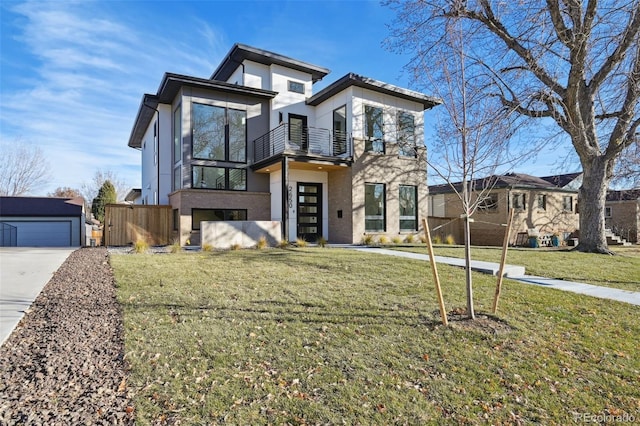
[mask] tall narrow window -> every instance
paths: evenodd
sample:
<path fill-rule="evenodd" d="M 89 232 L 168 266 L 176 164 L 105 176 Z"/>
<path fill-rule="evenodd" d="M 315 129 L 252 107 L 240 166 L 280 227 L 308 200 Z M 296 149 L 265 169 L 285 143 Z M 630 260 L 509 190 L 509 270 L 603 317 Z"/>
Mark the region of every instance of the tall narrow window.
<path fill-rule="evenodd" d="M 176 190 L 181 189 L 182 185 L 182 169 L 180 165 L 179 165 L 174 168 L 173 173 L 173 190 Z"/>
<path fill-rule="evenodd" d="M 417 186 L 411 186 L 399 185 L 399 210 L 400 214 L 399 223 L 399 227 L 400 231 L 417 231 L 417 226 L 418 215 L 417 212 Z"/>
<path fill-rule="evenodd" d="M 228 109 L 229 135 L 229 151 L 228 160 L 234 162 L 246 162 L 246 112 L 244 111 Z"/>
<path fill-rule="evenodd" d="M 398 150 L 400 156 L 415 157 L 417 156 L 416 145 L 414 116 L 409 113 L 400 111 L 397 116 L 398 138 Z"/>
<path fill-rule="evenodd" d="M 375 152 L 384 153 L 384 138 L 383 113 L 382 108 L 365 105 L 365 152 Z"/>
<path fill-rule="evenodd" d="M 182 158 L 181 141 L 181 108 L 179 105 L 175 111 L 174 110 L 173 130 L 174 164 L 180 162 Z"/>
<path fill-rule="evenodd" d="M 333 110 L 333 155 L 339 155 L 347 153 L 347 144 L 346 121 L 346 105 Z"/>
<path fill-rule="evenodd" d="M 372 183 L 370 184 L 365 184 L 365 231 L 377 232 L 385 230 L 385 185 L 380 183 Z"/>

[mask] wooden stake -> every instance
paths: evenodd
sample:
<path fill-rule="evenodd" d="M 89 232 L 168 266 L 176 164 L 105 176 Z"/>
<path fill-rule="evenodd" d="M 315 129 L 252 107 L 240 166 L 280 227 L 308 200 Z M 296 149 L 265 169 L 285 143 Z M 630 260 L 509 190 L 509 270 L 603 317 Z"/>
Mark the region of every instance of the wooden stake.
<path fill-rule="evenodd" d="M 444 303 L 436 264 L 435 259 L 433 252 L 433 248 L 431 240 L 429 228 L 427 222 L 423 217 L 422 222 L 424 229 L 425 236 L 429 254 L 430 261 L 434 278 L 440 311 L 443 324 L 446 326 L 448 325 L 448 321 Z"/>
<path fill-rule="evenodd" d="M 510 237 L 511 229 L 511 225 L 514 213 L 514 209 L 510 209 L 510 212 L 507 224 L 507 228 L 505 234 L 501 259 L 497 282 L 494 299 L 492 311 L 494 315 L 497 311 L 498 304 L 501 291 L 502 281 L 503 281 L 504 267 L 506 262 L 506 258 Z"/>

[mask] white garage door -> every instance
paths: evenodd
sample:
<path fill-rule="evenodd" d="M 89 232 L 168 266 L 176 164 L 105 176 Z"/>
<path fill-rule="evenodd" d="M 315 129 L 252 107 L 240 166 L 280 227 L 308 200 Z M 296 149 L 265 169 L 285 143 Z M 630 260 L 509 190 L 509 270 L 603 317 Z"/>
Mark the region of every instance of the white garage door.
<path fill-rule="evenodd" d="M 71 221 L 38 221 L 20 222 L 16 221 L 14 222 L 6 222 L 13 226 L 17 227 L 17 246 L 61 247 L 66 247 L 71 246 Z"/>

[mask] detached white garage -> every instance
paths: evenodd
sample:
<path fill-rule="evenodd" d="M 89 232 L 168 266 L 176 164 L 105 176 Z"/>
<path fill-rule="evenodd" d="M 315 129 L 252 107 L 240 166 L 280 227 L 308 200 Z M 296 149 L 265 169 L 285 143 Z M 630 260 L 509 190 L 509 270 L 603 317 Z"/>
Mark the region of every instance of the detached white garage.
<path fill-rule="evenodd" d="M 0 246 L 53 247 L 80 247 L 85 240 L 85 224 L 84 203 L 82 198 L 17 197 L 0 197 Z"/>

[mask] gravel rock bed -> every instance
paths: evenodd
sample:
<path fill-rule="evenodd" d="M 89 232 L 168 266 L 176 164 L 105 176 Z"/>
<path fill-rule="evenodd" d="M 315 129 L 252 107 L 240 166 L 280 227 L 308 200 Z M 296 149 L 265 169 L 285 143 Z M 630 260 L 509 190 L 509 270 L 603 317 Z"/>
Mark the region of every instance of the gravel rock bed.
<path fill-rule="evenodd" d="M 85 248 L 74 251 L 55 273 L 12 334 L 0 348 L 0 424 L 57 425 L 134 425 L 134 410 L 127 391 L 127 376 L 124 355 L 123 325 L 121 311 L 116 299 L 114 280 L 106 248 Z"/>

